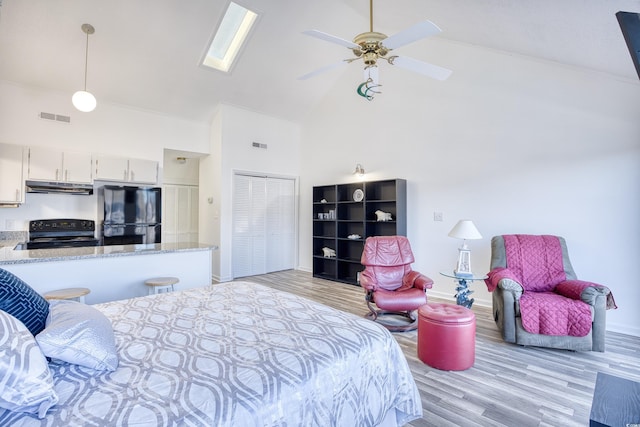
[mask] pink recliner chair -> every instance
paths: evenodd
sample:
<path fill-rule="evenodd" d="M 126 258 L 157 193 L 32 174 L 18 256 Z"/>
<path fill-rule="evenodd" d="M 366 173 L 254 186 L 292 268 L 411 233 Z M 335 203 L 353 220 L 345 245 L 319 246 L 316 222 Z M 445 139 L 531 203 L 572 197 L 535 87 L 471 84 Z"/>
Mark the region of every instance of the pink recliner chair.
<path fill-rule="evenodd" d="M 427 303 L 426 289 L 432 288 L 433 281 L 425 275 L 411 269 L 410 264 L 414 262 L 414 257 L 408 239 L 403 236 L 377 236 L 367 238 L 360 262 L 365 266 L 365 270 L 360 274 L 360 284 L 366 291 L 366 299 L 370 312 L 365 316 L 375 321 L 379 316 L 388 315 L 400 316 L 407 321 L 402 324 L 395 324 L 388 322 L 380 322 L 392 332 L 416 330 L 418 322 L 416 312 L 419 307 Z"/>
<path fill-rule="evenodd" d="M 595 283 L 579 280 L 571 264 L 565 239 L 559 236 L 514 234 L 492 237 L 491 271 L 485 281 L 489 291 L 493 293 L 493 309 L 494 319 L 505 341 L 525 346 L 536 346 L 579 351 L 605 351 L 606 309 L 617 307 L 609 288 Z"/>

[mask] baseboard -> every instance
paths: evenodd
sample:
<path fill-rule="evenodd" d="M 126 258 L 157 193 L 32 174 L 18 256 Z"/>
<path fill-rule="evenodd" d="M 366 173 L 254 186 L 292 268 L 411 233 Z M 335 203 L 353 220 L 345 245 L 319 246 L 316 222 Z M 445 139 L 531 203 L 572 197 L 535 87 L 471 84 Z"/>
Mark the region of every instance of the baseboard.
<path fill-rule="evenodd" d="M 619 324 L 613 323 L 607 323 L 606 331 L 609 331 L 637 337 L 640 337 L 640 327 L 632 327 L 628 325 Z"/>

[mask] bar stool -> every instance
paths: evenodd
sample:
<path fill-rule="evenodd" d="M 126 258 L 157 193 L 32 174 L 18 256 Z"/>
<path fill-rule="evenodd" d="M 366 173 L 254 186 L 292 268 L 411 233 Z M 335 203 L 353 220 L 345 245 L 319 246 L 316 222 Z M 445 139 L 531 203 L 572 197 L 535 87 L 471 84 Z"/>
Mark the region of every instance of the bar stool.
<path fill-rule="evenodd" d="M 174 285 L 179 282 L 179 279 L 175 277 L 158 277 L 145 280 L 145 285 L 148 286 L 149 290 L 148 294 L 150 295 L 157 294 L 162 292 L 166 292 L 175 291 Z"/>
<path fill-rule="evenodd" d="M 67 288 L 46 292 L 43 296 L 47 301 L 52 300 L 76 300 L 82 303 L 85 303 L 85 295 L 90 294 L 90 289 L 86 288 Z"/>

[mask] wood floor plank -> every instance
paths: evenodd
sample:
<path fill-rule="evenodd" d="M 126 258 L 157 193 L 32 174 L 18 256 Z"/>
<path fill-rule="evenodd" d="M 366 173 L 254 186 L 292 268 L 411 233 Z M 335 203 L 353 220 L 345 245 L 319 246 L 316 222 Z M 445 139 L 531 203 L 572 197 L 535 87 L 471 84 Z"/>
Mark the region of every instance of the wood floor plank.
<path fill-rule="evenodd" d="M 476 317 L 476 356 L 474 366 L 467 370 L 456 372 L 441 371 L 423 364 L 417 357 L 417 332 L 393 333 L 405 355 L 421 395 L 424 415 L 422 419 L 409 423 L 411 427 L 484 426 L 498 427 L 505 426 L 585 426 L 589 424 L 589 416 L 597 372 L 604 372 L 621 377 L 640 381 L 640 338 L 607 331 L 606 352 L 579 352 L 512 345 L 502 340 L 489 308 L 473 306 Z M 362 317 L 368 312 L 364 298 L 364 291 L 360 287 L 314 278 L 310 273 L 292 270 L 239 279 L 254 282 L 292 293 Z"/>

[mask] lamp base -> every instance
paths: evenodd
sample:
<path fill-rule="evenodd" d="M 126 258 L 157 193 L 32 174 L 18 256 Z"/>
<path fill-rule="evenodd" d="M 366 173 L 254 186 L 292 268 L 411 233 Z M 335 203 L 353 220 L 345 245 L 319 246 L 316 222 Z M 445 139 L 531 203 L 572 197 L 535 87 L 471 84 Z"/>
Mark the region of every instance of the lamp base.
<path fill-rule="evenodd" d="M 454 270 L 455 275 L 459 277 L 472 277 L 473 275 L 471 271 L 470 254 L 470 250 L 464 247 L 459 248 L 459 255 L 458 259 L 457 266 Z"/>

